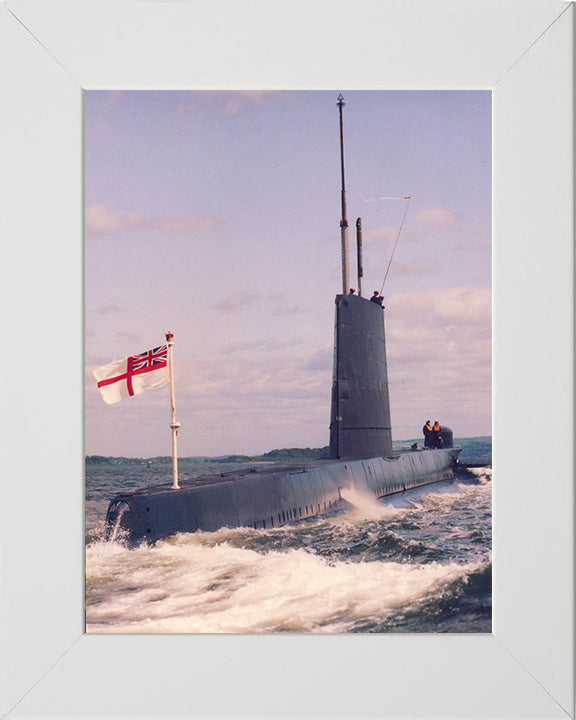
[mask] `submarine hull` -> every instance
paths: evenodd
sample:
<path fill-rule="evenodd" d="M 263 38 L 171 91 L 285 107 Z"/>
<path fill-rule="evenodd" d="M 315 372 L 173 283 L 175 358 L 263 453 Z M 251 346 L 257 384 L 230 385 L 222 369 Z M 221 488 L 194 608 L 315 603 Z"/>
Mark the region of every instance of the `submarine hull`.
<path fill-rule="evenodd" d="M 180 482 L 182 487 L 176 491 L 165 485 L 120 494 L 111 501 L 107 516 L 108 537 L 113 540 L 122 539 L 131 544 L 156 541 L 179 532 L 213 531 L 226 527 L 274 528 L 305 518 L 336 511 L 345 507 L 347 494 L 350 490 L 371 495 L 377 498 L 404 492 L 413 488 L 453 478 L 456 461 L 460 447 L 400 453 L 395 456 L 346 461 L 328 460 L 306 464 L 276 465 L 230 473 L 216 480 L 212 477 Z"/>

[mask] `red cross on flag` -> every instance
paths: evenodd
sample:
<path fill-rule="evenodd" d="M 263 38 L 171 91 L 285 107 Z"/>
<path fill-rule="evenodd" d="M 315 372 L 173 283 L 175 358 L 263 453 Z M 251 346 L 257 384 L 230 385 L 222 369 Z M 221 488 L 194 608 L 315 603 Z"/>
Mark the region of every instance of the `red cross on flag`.
<path fill-rule="evenodd" d="M 97 385 L 104 400 L 108 404 L 113 404 L 125 398 L 169 383 L 168 359 L 168 349 L 166 344 L 143 353 L 110 363 L 93 370 Z"/>

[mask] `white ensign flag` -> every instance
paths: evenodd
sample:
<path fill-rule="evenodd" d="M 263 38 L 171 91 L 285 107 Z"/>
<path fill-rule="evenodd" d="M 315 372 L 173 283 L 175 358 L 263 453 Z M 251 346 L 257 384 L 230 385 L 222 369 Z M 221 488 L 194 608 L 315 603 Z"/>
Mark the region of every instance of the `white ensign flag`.
<path fill-rule="evenodd" d="M 100 392 L 106 404 L 113 404 L 123 399 L 169 383 L 168 358 L 168 349 L 166 344 L 152 350 L 101 366 L 93 371 Z"/>

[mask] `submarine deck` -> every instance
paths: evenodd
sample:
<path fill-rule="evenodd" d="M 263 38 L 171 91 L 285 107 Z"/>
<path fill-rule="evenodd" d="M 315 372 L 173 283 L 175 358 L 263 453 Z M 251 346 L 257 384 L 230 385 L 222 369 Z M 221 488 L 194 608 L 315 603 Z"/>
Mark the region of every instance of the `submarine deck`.
<path fill-rule="evenodd" d="M 255 475 L 271 479 L 289 473 L 296 473 L 330 464 L 339 461 L 324 459 L 320 460 L 285 462 L 280 463 L 274 462 L 255 463 L 249 467 L 222 472 L 218 474 L 209 473 L 190 478 L 180 478 L 179 482 L 181 489 L 192 488 L 238 481 Z M 164 483 L 121 493 L 126 496 L 133 496 L 148 495 L 166 491 L 168 483 Z"/>
<path fill-rule="evenodd" d="M 181 489 L 188 489 L 235 482 L 256 476 L 260 478 L 273 480 L 288 473 L 293 474 L 303 473 L 308 470 L 349 461 L 333 459 L 315 459 L 313 460 L 306 460 L 274 462 L 257 461 L 247 467 L 222 472 L 217 474 L 209 473 L 190 478 L 180 478 L 179 482 Z M 157 484 L 122 493 L 123 496 L 147 496 L 165 492 L 169 487 L 167 483 Z M 382 459 L 389 462 L 399 460 L 402 455 L 406 455 L 433 452 L 431 448 L 425 449 L 407 449 Z"/>

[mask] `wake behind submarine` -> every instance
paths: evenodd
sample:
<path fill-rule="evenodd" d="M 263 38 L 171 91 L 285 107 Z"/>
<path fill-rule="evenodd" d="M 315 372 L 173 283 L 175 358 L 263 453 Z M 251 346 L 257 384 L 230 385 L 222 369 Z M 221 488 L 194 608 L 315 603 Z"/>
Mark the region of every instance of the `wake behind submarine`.
<path fill-rule="evenodd" d="M 239 470 L 216 476 L 208 476 L 126 492 L 114 497 L 110 503 L 106 517 L 107 537 L 113 540 L 121 538 L 131 544 L 156 541 L 179 532 L 215 531 L 223 527 L 275 528 L 305 518 L 333 512 L 346 506 L 345 496 L 350 490 L 381 498 L 452 478 L 461 448 L 454 447 L 452 431 L 447 427 L 441 428 L 442 448 L 393 452 L 392 443 L 383 305 L 364 297 L 360 218 L 357 223 L 358 295 L 349 293 L 348 228 L 344 172 L 343 123 L 343 96 L 338 96 L 340 129 L 342 294 L 335 297 L 335 340 L 330 419 L 329 460 L 269 464 L 265 467 Z"/>

